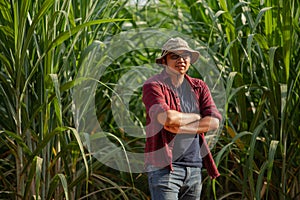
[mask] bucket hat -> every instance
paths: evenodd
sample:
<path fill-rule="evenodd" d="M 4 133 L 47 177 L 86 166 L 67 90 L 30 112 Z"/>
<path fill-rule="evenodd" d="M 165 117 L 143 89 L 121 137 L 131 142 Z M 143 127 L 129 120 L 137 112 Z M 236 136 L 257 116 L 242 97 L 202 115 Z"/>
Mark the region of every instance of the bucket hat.
<path fill-rule="evenodd" d="M 195 63 L 198 59 L 200 55 L 200 53 L 199 52 L 192 49 L 191 49 L 186 41 L 179 37 L 175 37 L 177 38 L 171 38 L 163 45 L 162 50 L 161 56 L 158 58 L 156 58 L 156 63 L 158 64 L 162 64 L 162 61 L 165 55 L 166 56 L 169 52 L 173 52 L 176 53 L 176 51 L 187 51 L 191 53 L 191 64 Z"/>

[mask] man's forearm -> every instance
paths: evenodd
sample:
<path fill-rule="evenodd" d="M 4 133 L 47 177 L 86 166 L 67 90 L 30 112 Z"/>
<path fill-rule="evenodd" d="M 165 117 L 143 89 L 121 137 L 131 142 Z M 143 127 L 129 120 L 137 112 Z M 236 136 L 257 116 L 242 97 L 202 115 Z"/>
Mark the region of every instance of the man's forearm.
<path fill-rule="evenodd" d="M 182 126 L 196 122 L 200 120 L 201 118 L 200 114 L 194 113 L 184 113 L 177 111 L 173 110 L 169 110 L 167 111 L 158 115 L 158 120 L 162 125 L 169 126 Z"/>
<path fill-rule="evenodd" d="M 195 121 L 191 123 L 180 126 L 171 126 L 165 125 L 164 128 L 169 131 L 173 133 L 179 134 L 183 133 L 188 134 L 204 133 L 209 131 L 216 130 L 219 126 L 219 121 L 218 119 L 213 117 L 208 116 L 196 121 Z"/>

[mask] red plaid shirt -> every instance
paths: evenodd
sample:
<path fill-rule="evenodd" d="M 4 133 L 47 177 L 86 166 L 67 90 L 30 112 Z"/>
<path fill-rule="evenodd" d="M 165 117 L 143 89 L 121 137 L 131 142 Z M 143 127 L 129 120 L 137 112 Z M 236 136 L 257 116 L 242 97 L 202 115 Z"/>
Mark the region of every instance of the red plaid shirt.
<path fill-rule="evenodd" d="M 146 119 L 146 132 L 145 161 L 146 166 L 150 164 L 157 167 L 169 167 L 172 171 L 172 152 L 175 136 L 176 135 L 164 129 L 162 125 L 157 120 L 157 114 L 171 109 L 172 110 L 180 111 L 180 99 L 171 87 L 171 82 L 169 76 L 164 69 L 161 73 L 156 75 L 148 79 L 143 86 L 143 101 L 145 105 L 147 114 Z M 194 93 L 197 99 L 201 117 L 210 116 L 218 118 L 221 122 L 222 117 L 216 107 L 208 87 L 204 81 L 185 75 L 185 78 L 191 86 L 192 93 Z M 200 134 L 201 156 L 202 154 L 203 164 L 211 178 L 215 178 L 220 175 L 215 164 L 208 146 L 205 139 L 204 134 Z"/>

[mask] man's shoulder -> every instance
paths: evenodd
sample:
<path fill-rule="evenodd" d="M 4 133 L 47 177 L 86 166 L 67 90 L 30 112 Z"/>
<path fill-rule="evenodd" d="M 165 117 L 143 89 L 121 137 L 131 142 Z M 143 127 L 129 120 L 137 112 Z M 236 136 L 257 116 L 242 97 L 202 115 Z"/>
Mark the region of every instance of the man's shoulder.
<path fill-rule="evenodd" d="M 165 74 L 164 73 L 160 73 L 155 75 L 154 75 L 148 78 L 144 83 L 145 84 L 152 84 L 159 83 L 157 84 L 162 83 L 163 83 L 166 78 Z"/>
<path fill-rule="evenodd" d="M 202 79 L 196 78 L 186 75 L 186 79 L 190 82 L 192 86 L 197 87 L 202 87 L 206 85 L 206 84 Z"/>

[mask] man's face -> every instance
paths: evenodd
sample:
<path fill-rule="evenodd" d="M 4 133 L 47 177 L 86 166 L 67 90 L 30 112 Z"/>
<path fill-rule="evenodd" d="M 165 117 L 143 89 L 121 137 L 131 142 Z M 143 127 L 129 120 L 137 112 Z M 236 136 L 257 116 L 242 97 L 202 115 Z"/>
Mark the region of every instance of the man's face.
<path fill-rule="evenodd" d="M 190 65 L 191 57 L 190 53 L 186 51 L 177 51 L 175 52 L 171 52 L 166 55 L 166 62 L 165 64 L 169 66 L 172 69 L 181 74 L 185 74 L 188 70 Z"/>

